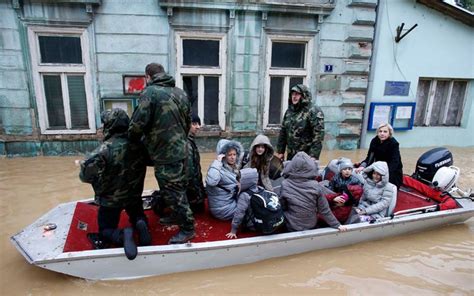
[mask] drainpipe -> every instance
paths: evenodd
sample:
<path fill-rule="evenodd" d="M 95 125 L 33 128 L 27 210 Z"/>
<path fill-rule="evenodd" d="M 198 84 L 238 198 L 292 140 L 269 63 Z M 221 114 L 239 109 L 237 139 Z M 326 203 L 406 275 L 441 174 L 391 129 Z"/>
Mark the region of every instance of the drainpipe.
<path fill-rule="evenodd" d="M 370 106 L 371 98 L 372 98 L 373 84 L 375 73 L 375 64 L 373 63 L 376 59 L 377 53 L 376 42 L 379 38 L 377 37 L 381 30 L 377 29 L 379 25 L 378 18 L 379 20 L 379 14 L 382 13 L 381 2 L 383 1 L 377 0 L 376 17 L 375 21 L 374 34 L 372 45 L 372 54 L 370 60 L 370 68 L 368 84 L 367 90 L 366 101 L 364 108 L 364 113 L 362 127 L 361 132 L 361 136 L 359 148 L 368 148 L 363 146 L 367 136 L 367 132 L 368 118 Z"/>

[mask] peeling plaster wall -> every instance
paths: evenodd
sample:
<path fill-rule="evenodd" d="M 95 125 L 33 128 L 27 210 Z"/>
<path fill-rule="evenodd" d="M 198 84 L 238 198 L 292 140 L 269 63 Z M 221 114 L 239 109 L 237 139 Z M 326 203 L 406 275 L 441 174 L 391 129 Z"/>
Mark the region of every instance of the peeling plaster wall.
<path fill-rule="evenodd" d="M 333 12 L 321 23 L 320 40 L 320 62 L 317 71 L 318 79 L 316 88 L 317 92 L 317 103 L 322 107 L 325 114 L 326 135 L 325 144 L 326 149 L 358 149 L 368 84 L 368 77 L 370 69 L 370 59 L 372 55 L 372 45 L 376 15 L 376 0 L 340 0 Z M 324 72 L 324 65 L 333 65 L 333 73 Z"/>
<path fill-rule="evenodd" d="M 176 56 L 175 31 L 190 28 L 200 31 L 212 30 L 227 34 L 226 107 L 226 131 L 203 133 L 198 142 L 205 150 L 213 151 L 218 137 L 235 137 L 249 144 L 257 132 L 265 132 L 275 141 L 276 131 L 263 131 L 263 115 L 266 72 L 267 34 L 279 32 L 310 35 L 314 37 L 313 59 L 311 63 L 311 80 L 307 83 L 313 92 L 314 101 L 325 111 L 326 129 L 325 149 L 356 149 L 359 144 L 370 66 L 377 0 L 335 0 L 336 6 L 328 16 L 308 13 L 299 13 L 284 11 L 268 11 L 264 18 L 262 13 L 265 1 L 244 1 L 243 5 L 256 5 L 254 10 L 236 10 L 233 18 L 225 5 L 233 5 L 240 1 L 229 1 L 210 3 L 221 9 L 179 8 L 168 11 L 156 0 L 102 0 L 100 5 L 94 5 L 92 13 L 87 13 L 85 3 L 56 4 L 24 0 L 20 9 L 14 9 L 10 1 L 0 3 L 0 24 L 1 32 L 0 55 L 8 58 L 0 60 L 0 155 L 49 155 L 79 153 L 91 150 L 100 135 L 50 136 L 41 135 L 38 129 L 36 105 L 32 83 L 28 73 L 29 55 L 26 38 L 25 25 L 18 16 L 44 24 L 80 24 L 87 27 L 91 57 L 92 81 L 96 125 L 100 126 L 99 116 L 104 98 L 123 98 L 122 79 L 125 74 L 143 74 L 145 65 L 151 62 L 162 63 L 173 76 L 176 72 Z M 333 65 L 333 71 L 329 73 L 324 72 L 324 65 Z M 281 5 L 286 5 L 286 1 L 281 1 Z"/>
<path fill-rule="evenodd" d="M 21 32 L 22 28 L 19 25 L 16 12 L 12 8 L 11 2 L 2 1 L 0 4 L 0 99 L 0 138 L 4 135 L 32 135 L 34 127 L 32 120 L 33 107 L 30 103 L 30 95 L 28 85 L 28 79 L 27 66 L 24 59 L 21 40 L 22 36 Z"/>

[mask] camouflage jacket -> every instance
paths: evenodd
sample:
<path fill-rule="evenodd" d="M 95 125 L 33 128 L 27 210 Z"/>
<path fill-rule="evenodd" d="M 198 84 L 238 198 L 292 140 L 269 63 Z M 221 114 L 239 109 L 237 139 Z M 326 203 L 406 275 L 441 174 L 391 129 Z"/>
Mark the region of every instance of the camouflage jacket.
<path fill-rule="evenodd" d="M 311 94 L 306 86 L 300 84 L 296 86 L 301 90 L 302 96 L 299 103 L 294 106 L 291 102 L 291 92 L 290 95 L 288 105 L 289 106 L 284 116 L 277 144 L 277 153 L 284 153 L 287 149 L 287 159 L 291 160 L 296 153 L 300 151 L 304 151 L 310 156 L 319 159 L 322 148 L 322 142 L 324 138 L 324 115 L 321 109 L 317 106 L 311 106 Z"/>
<path fill-rule="evenodd" d="M 192 197 L 188 196 L 190 204 L 192 200 L 203 201 L 206 195 L 204 186 L 200 162 L 200 156 L 198 148 L 195 142 L 195 138 L 189 134 L 188 139 L 188 151 L 187 166 L 188 188 L 188 193 L 192 193 L 197 196 Z"/>
<path fill-rule="evenodd" d="M 80 179 L 84 182 L 92 184 L 95 194 L 96 203 L 102 206 L 113 207 L 124 207 L 140 199 L 142 194 L 146 171 L 146 167 L 144 154 L 145 150 L 141 143 L 131 143 L 127 137 L 127 131 L 129 123 L 128 117 L 124 111 L 119 109 L 113 109 L 115 110 L 103 112 L 102 117 L 104 124 L 104 142 L 87 157 L 81 164 Z"/>
<path fill-rule="evenodd" d="M 171 76 L 165 75 L 160 76 L 153 76 L 152 81 L 141 94 L 138 106 L 133 113 L 128 132 L 130 140 L 139 141 L 144 136 L 143 141 L 154 164 L 168 164 L 187 158 L 187 137 L 191 124 L 191 108 L 186 93 L 182 90 L 175 87 L 175 81 Z"/>

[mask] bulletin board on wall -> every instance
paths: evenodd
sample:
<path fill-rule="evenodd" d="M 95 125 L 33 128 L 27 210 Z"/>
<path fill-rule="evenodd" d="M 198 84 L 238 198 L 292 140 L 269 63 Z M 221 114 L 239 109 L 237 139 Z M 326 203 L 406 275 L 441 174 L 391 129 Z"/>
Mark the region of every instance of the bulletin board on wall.
<path fill-rule="evenodd" d="M 383 102 L 372 102 L 370 105 L 369 116 L 369 120 L 367 130 L 371 131 L 376 130 L 379 125 L 383 123 L 390 123 L 395 130 L 409 130 L 413 128 L 414 119 L 416 102 L 389 102 L 391 103 Z"/>
<path fill-rule="evenodd" d="M 103 98 L 102 100 L 103 106 L 103 110 L 110 110 L 116 108 L 122 109 L 122 110 L 126 111 L 129 117 L 131 117 L 135 108 L 137 105 L 137 98 L 133 97 L 134 98 L 130 97 L 131 98 Z"/>

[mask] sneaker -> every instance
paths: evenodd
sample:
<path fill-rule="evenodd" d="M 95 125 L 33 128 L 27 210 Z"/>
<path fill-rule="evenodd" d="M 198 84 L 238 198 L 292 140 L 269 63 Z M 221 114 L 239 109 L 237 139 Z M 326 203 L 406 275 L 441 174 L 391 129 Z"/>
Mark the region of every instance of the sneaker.
<path fill-rule="evenodd" d="M 189 231 L 181 230 L 179 232 L 172 237 L 170 239 L 168 243 L 171 244 L 181 244 L 185 243 L 189 241 L 193 238 L 195 237 L 195 231 L 193 230 Z"/>
<path fill-rule="evenodd" d="M 137 247 L 134 240 L 133 235 L 133 229 L 130 227 L 128 227 L 123 230 L 123 241 L 124 249 L 126 256 L 129 260 L 133 260 L 136 258 L 137 254 Z"/>
<path fill-rule="evenodd" d="M 172 216 L 167 216 L 161 217 L 159 221 L 161 225 L 169 226 L 172 225 L 176 225 L 178 224 L 178 220 L 175 216 L 171 215 Z"/>
<path fill-rule="evenodd" d="M 143 246 L 149 246 L 151 243 L 151 237 L 150 233 L 148 229 L 147 223 L 142 219 L 141 219 L 137 221 L 136 226 L 137 232 L 138 230 L 140 245 Z"/>

